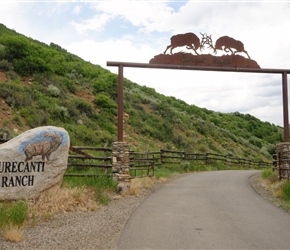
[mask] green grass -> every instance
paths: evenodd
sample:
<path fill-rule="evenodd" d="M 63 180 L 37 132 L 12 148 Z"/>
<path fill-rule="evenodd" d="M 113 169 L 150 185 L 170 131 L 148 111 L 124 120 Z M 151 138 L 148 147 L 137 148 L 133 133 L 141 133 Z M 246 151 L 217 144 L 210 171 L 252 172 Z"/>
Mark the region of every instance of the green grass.
<path fill-rule="evenodd" d="M 285 200 L 289 201 L 290 204 L 290 181 L 287 181 L 283 186 L 283 196 L 282 196 Z"/>
<path fill-rule="evenodd" d="M 78 177 L 64 176 L 62 185 L 65 186 L 73 188 L 76 187 L 80 187 L 84 186 L 86 187 L 90 187 L 94 189 L 96 194 L 96 201 L 101 204 L 104 205 L 108 205 L 108 204 L 110 200 L 108 193 L 108 192 L 112 190 L 115 191 L 117 186 L 117 184 L 112 178 L 112 177 L 103 176 L 95 177 Z"/>
<path fill-rule="evenodd" d="M 160 167 L 156 168 L 155 167 L 154 175 L 157 179 L 161 178 L 165 178 L 170 177 L 174 175 L 176 175 L 177 172 L 173 169 L 169 168 Z"/>
<path fill-rule="evenodd" d="M 0 209 L 0 228 L 2 228 L 6 225 L 8 224 L 7 208 L 7 204 L 6 203 L 2 203 Z"/>
<path fill-rule="evenodd" d="M 283 184 L 281 188 L 281 198 L 282 198 L 284 202 L 283 201 L 281 205 L 279 206 L 286 211 L 290 211 L 290 180 L 288 180 L 284 183 Z"/>
<path fill-rule="evenodd" d="M 9 210 L 8 211 L 8 215 L 10 222 L 14 225 L 20 226 L 23 225 L 27 217 L 28 213 L 28 204 L 23 201 L 16 201 L 18 202 L 13 202 Z"/>
<path fill-rule="evenodd" d="M 28 214 L 28 204 L 23 201 L 16 201 L 8 205 L 6 202 L 1 203 L 0 212 L 0 228 L 4 229 L 8 226 L 10 225 L 15 226 L 22 226 L 25 222 L 27 218 Z"/>
<path fill-rule="evenodd" d="M 184 173 L 192 172 L 207 171 L 213 171 L 229 169 L 226 166 L 222 165 L 212 165 L 208 166 L 203 164 L 197 164 L 193 162 L 185 161 L 178 164 L 169 164 L 165 166 L 157 167 L 155 168 L 154 175 L 157 179 L 163 177 L 169 177 Z"/>
<path fill-rule="evenodd" d="M 282 182 L 282 185 L 280 185 L 279 190 L 276 191 L 276 193 L 279 193 L 279 196 L 277 196 L 283 200 L 280 205 L 281 208 L 287 211 L 290 211 L 290 180 L 286 180 L 288 181 Z M 269 181 L 270 185 L 276 186 L 275 185 L 275 184 L 281 182 L 281 180 L 279 180 L 277 171 L 273 171 L 272 169 L 266 169 L 262 171 L 261 177 L 264 179 Z"/>
<path fill-rule="evenodd" d="M 278 176 L 277 172 L 272 170 L 273 169 L 264 169 L 262 172 L 261 177 L 264 179 L 266 179 L 272 183 L 275 183 L 273 182 L 278 181 Z"/>

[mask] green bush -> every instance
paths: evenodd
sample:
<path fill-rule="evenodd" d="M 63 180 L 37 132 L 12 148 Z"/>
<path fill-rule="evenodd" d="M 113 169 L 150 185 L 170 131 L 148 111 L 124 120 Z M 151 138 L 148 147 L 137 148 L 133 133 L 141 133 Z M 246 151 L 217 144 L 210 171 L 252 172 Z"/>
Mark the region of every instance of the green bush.
<path fill-rule="evenodd" d="M 49 94 L 54 97 L 58 97 L 60 96 L 60 92 L 59 88 L 55 86 L 50 84 L 49 86 L 48 84 L 48 89 L 47 89 Z"/>
<path fill-rule="evenodd" d="M 13 69 L 13 67 L 11 63 L 10 63 L 6 60 L 1 60 L 0 63 L 0 69 L 2 70 L 9 71 Z M 1 57 L 1 48 L 0 50 L 0 59 Z"/>
<path fill-rule="evenodd" d="M 12 70 L 8 70 L 10 71 L 7 71 L 6 76 L 11 80 L 18 80 L 19 78 L 17 73 Z"/>
<path fill-rule="evenodd" d="M 18 114 L 13 117 L 13 121 L 19 126 L 22 126 L 23 125 L 21 121 L 21 118 Z"/>
<path fill-rule="evenodd" d="M 116 101 L 115 103 L 110 97 L 102 93 L 97 95 L 94 101 L 95 104 L 102 109 L 103 107 L 103 109 L 112 110 L 116 111 L 117 107 Z M 114 111 L 113 113 L 115 113 Z"/>
<path fill-rule="evenodd" d="M 51 118 L 55 120 L 58 120 L 64 122 L 68 120 L 70 118 L 69 115 L 67 108 L 63 106 L 60 106 L 56 104 L 55 105 L 51 107 L 50 114 Z"/>
<path fill-rule="evenodd" d="M 76 93 L 77 89 L 76 85 L 70 80 L 66 78 L 64 78 L 63 81 L 64 84 L 69 91 L 74 94 Z"/>
<path fill-rule="evenodd" d="M 94 110 L 92 106 L 88 101 L 81 99 L 74 99 L 74 103 L 75 107 L 79 110 L 79 112 L 82 114 L 88 115 L 86 116 L 90 117 L 94 114 Z"/>

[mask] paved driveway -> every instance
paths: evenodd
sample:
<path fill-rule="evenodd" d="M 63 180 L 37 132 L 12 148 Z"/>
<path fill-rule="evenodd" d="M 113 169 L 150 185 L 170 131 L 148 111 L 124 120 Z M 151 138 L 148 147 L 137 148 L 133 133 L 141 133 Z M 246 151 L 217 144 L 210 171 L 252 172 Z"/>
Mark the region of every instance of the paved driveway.
<path fill-rule="evenodd" d="M 290 215 L 258 195 L 248 184 L 248 178 L 259 171 L 251 170 L 242 170 L 240 171 L 220 171 L 192 173 L 177 178 L 164 185 L 151 195 L 137 208 L 128 221 L 118 243 L 117 249 L 290 249 Z"/>

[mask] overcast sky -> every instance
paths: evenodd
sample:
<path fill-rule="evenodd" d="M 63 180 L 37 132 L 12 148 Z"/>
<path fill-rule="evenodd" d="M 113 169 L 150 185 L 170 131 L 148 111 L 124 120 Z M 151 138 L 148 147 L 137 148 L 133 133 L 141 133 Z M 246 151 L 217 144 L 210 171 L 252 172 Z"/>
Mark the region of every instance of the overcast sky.
<path fill-rule="evenodd" d="M 213 42 L 222 36 L 227 35 L 243 42 L 244 46 L 251 58 L 257 62 L 261 68 L 290 68 L 290 1 L 284 1 L 162 1 L 131 1 L 127 0 L 89 1 L 6 1 L 0 0 L 0 23 L 17 32 L 47 44 L 56 43 L 68 51 L 79 56 L 85 60 L 108 69 L 113 73 L 117 73 L 117 67 L 106 67 L 107 61 L 118 61 L 147 63 L 156 55 L 163 53 L 169 43 L 172 35 L 192 32 L 201 38 L 200 32 L 212 35 Z M 176 70 L 125 68 L 123 76 L 134 82 L 153 88 L 158 92 L 168 96 L 174 96 L 189 103 L 212 110 L 225 113 L 232 112 L 248 113 L 264 121 L 283 126 L 282 87 L 282 76 L 271 74 L 208 72 Z M 184 48 L 180 48 L 172 51 L 191 52 Z M 203 53 L 209 53 L 206 49 Z"/>

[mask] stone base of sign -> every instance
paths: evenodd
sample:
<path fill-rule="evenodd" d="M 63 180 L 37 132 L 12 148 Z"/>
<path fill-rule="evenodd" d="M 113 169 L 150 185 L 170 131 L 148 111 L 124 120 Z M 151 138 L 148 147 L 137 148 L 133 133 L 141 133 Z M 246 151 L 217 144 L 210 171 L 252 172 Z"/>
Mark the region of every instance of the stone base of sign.
<path fill-rule="evenodd" d="M 195 55 L 190 53 L 179 52 L 171 55 L 169 54 L 161 54 L 156 56 L 150 60 L 149 64 L 169 64 L 184 65 L 201 66 L 224 67 L 231 67 L 252 68 L 260 68 L 256 61 L 249 59 L 239 55 L 231 55 L 215 56 L 208 54 Z"/>
<path fill-rule="evenodd" d="M 278 168 L 279 172 L 279 176 L 280 178 L 285 177 L 289 177 L 290 175 L 290 142 L 283 142 L 285 143 L 280 143 L 276 145 L 276 150 L 277 158 L 279 161 Z"/>
<path fill-rule="evenodd" d="M 120 194 L 124 194 L 128 192 L 130 188 L 130 182 L 129 163 L 130 161 L 129 156 L 130 158 L 129 149 L 129 144 L 125 142 L 114 142 L 112 146 L 112 169 L 113 179 L 117 182 L 118 182 L 117 188 L 117 192 Z"/>
<path fill-rule="evenodd" d="M 68 154 L 70 141 L 68 133 L 62 128 L 51 126 L 46 126 L 44 127 L 40 127 L 27 131 L 20 135 L 5 143 L 0 145 L 0 200 L 34 199 L 38 197 L 43 192 L 49 189 L 58 187 L 60 186 L 67 167 Z"/>

